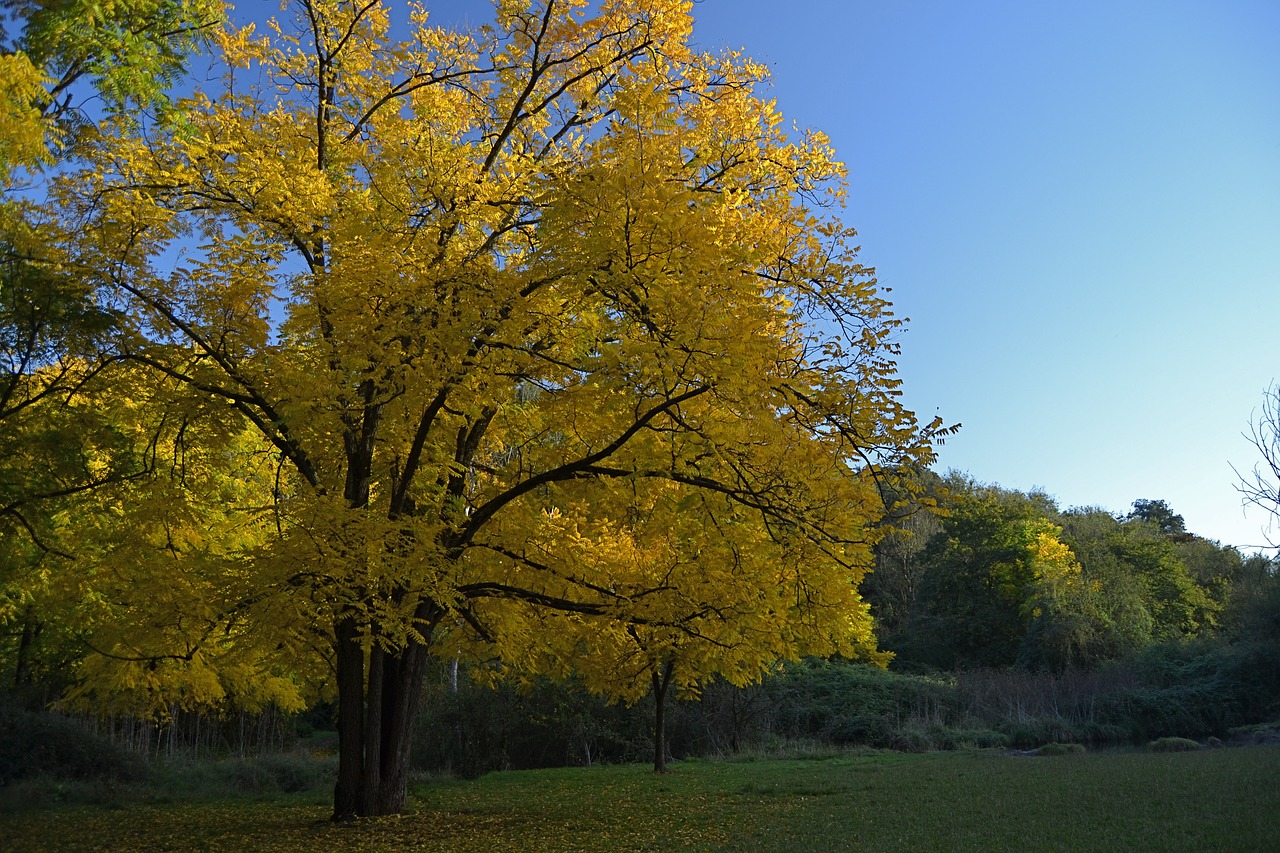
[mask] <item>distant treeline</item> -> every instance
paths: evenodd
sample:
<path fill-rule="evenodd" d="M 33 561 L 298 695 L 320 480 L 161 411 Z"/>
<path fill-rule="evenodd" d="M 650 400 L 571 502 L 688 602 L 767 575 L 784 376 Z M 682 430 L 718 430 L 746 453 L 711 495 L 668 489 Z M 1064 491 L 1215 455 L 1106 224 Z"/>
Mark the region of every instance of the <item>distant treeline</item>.
<path fill-rule="evenodd" d="M 876 617 L 881 647 L 895 652 L 894 668 L 903 671 L 968 668 L 1094 669 L 1104 662 L 1127 657 L 1157 643 L 1238 632 L 1275 581 L 1277 563 L 1261 555 L 1244 556 L 1236 549 L 1187 532 L 1183 518 L 1161 500 L 1136 500 L 1130 513 L 1120 517 L 1096 508 L 1060 509 L 1042 492 L 1025 493 L 978 483 L 954 472 L 943 479 L 926 472 L 927 496 L 939 511 L 929 512 L 917 502 L 902 506 L 888 535 L 878 544 L 876 568 L 861 587 Z"/>

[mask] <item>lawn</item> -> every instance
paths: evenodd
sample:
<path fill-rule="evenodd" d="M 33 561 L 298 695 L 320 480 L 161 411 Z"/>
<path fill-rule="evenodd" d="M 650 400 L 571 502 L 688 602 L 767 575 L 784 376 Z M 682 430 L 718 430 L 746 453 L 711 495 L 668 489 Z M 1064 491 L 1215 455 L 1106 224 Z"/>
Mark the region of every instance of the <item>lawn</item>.
<path fill-rule="evenodd" d="M 151 850 L 410 850 L 485 851 L 634 850 L 919 851 L 923 850 L 1270 851 L 1280 849 L 1280 746 L 1160 754 L 1137 752 L 1015 758 L 995 751 L 913 755 L 882 753 L 804 761 L 680 762 L 664 777 L 638 766 L 496 773 L 474 781 L 417 786 L 413 813 L 336 827 L 327 821 L 327 808 L 313 795 L 309 798 L 134 805 L 124 808 L 57 808 L 0 815 L 0 849 L 8 851 Z"/>

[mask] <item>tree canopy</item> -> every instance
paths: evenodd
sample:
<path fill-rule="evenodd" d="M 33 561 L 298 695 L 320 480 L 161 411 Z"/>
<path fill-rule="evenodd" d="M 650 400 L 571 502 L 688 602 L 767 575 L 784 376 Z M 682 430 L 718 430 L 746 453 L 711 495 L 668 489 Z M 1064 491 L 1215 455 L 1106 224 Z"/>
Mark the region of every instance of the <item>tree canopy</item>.
<path fill-rule="evenodd" d="M 95 133 L 94 117 L 123 117 L 165 107 L 167 82 L 179 75 L 201 32 L 219 18 L 221 6 L 212 0 L 146 0 L 109 4 L 59 0 L 55 2 L 10 2 L 0 14 L 0 619 L 19 626 L 14 680 L 21 685 L 46 660 L 75 660 L 71 649 L 85 650 L 78 638 L 87 585 L 61 571 L 85 540 L 77 535 L 94 524 L 76 524 L 94 492 L 111 490 L 149 475 L 161 439 L 163 413 L 124 414 L 136 401 L 137 383 L 116 371 L 123 364 L 111 341 L 118 315 L 87 278 L 79 275 L 54 236 L 55 209 L 47 203 L 50 177 L 63 169 L 75 170 L 81 148 Z"/>

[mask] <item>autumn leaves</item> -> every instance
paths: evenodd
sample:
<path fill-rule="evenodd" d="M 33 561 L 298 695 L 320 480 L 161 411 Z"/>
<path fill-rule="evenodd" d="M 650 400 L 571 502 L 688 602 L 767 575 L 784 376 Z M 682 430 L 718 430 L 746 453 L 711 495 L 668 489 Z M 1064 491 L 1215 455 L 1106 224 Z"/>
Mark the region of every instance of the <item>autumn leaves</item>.
<path fill-rule="evenodd" d="M 106 116 L 64 173 L 50 177 L 50 216 L 78 225 L 65 262 L 96 283 L 120 319 L 114 351 L 192 423 L 191 438 L 212 437 L 200 476 L 232 486 L 195 495 L 187 523 L 208 533 L 239 512 L 234 567 L 183 588 L 193 613 L 224 628 L 202 642 L 233 646 L 249 636 L 279 637 L 281 659 L 263 667 L 291 675 L 286 693 L 315 697 L 337 688 L 344 727 L 337 815 L 398 810 L 413 700 L 427 650 L 466 657 L 507 674 L 574 674 L 603 694 L 634 702 L 662 678 L 690 691 L 708 677 L 747 683 L 784 657 L 873 651 L 870 618 L 857 593 L 883 509 L 879 488 L 902 466 L 929 460 L 930 436 L 896 400 L 894 317 L 837 219 L 843 170 L 820 133 L 791 138 L 774 106 L 757 93 L 765 72 L 737 55 L 705 56 L 692 49 L 689 4 L 665 0 L 499 3 L 493 24 L 467 32 L 436 28 L 426 15 L 396 23 L 387 4 L 294 2 L 283 19 L 210 32 L 222 83 L 191 80 L 193 93 L 160 123 Z M 137 578 L 156 573 L 140 549 Z M 182 623 L 181 606 L 162 619 Z"/>

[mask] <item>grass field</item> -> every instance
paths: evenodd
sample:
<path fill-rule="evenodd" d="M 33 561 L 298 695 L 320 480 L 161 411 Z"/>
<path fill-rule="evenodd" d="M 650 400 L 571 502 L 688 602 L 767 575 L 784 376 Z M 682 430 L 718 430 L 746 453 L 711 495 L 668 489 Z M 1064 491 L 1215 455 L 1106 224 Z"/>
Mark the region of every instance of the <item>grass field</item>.
<path fill-rule="evenodd" d="M 418 786 L 412 815 L 331 826 L 323 799 L 314 794 L 277 799 L 31 810 L 0 815 L 0 850 L 19 851 L 338 850 L 544 851 L 593 850 L 925 851 L 929 850 L 1280 851 L 1280 746 L 1181 753 L 1116 753 L 1022 758 L 991 752 L 912 754 L 883 753 L 803 761 L 681 762 L 662 777 L 639 765 L 499 773 L 477 780 Z"/>

